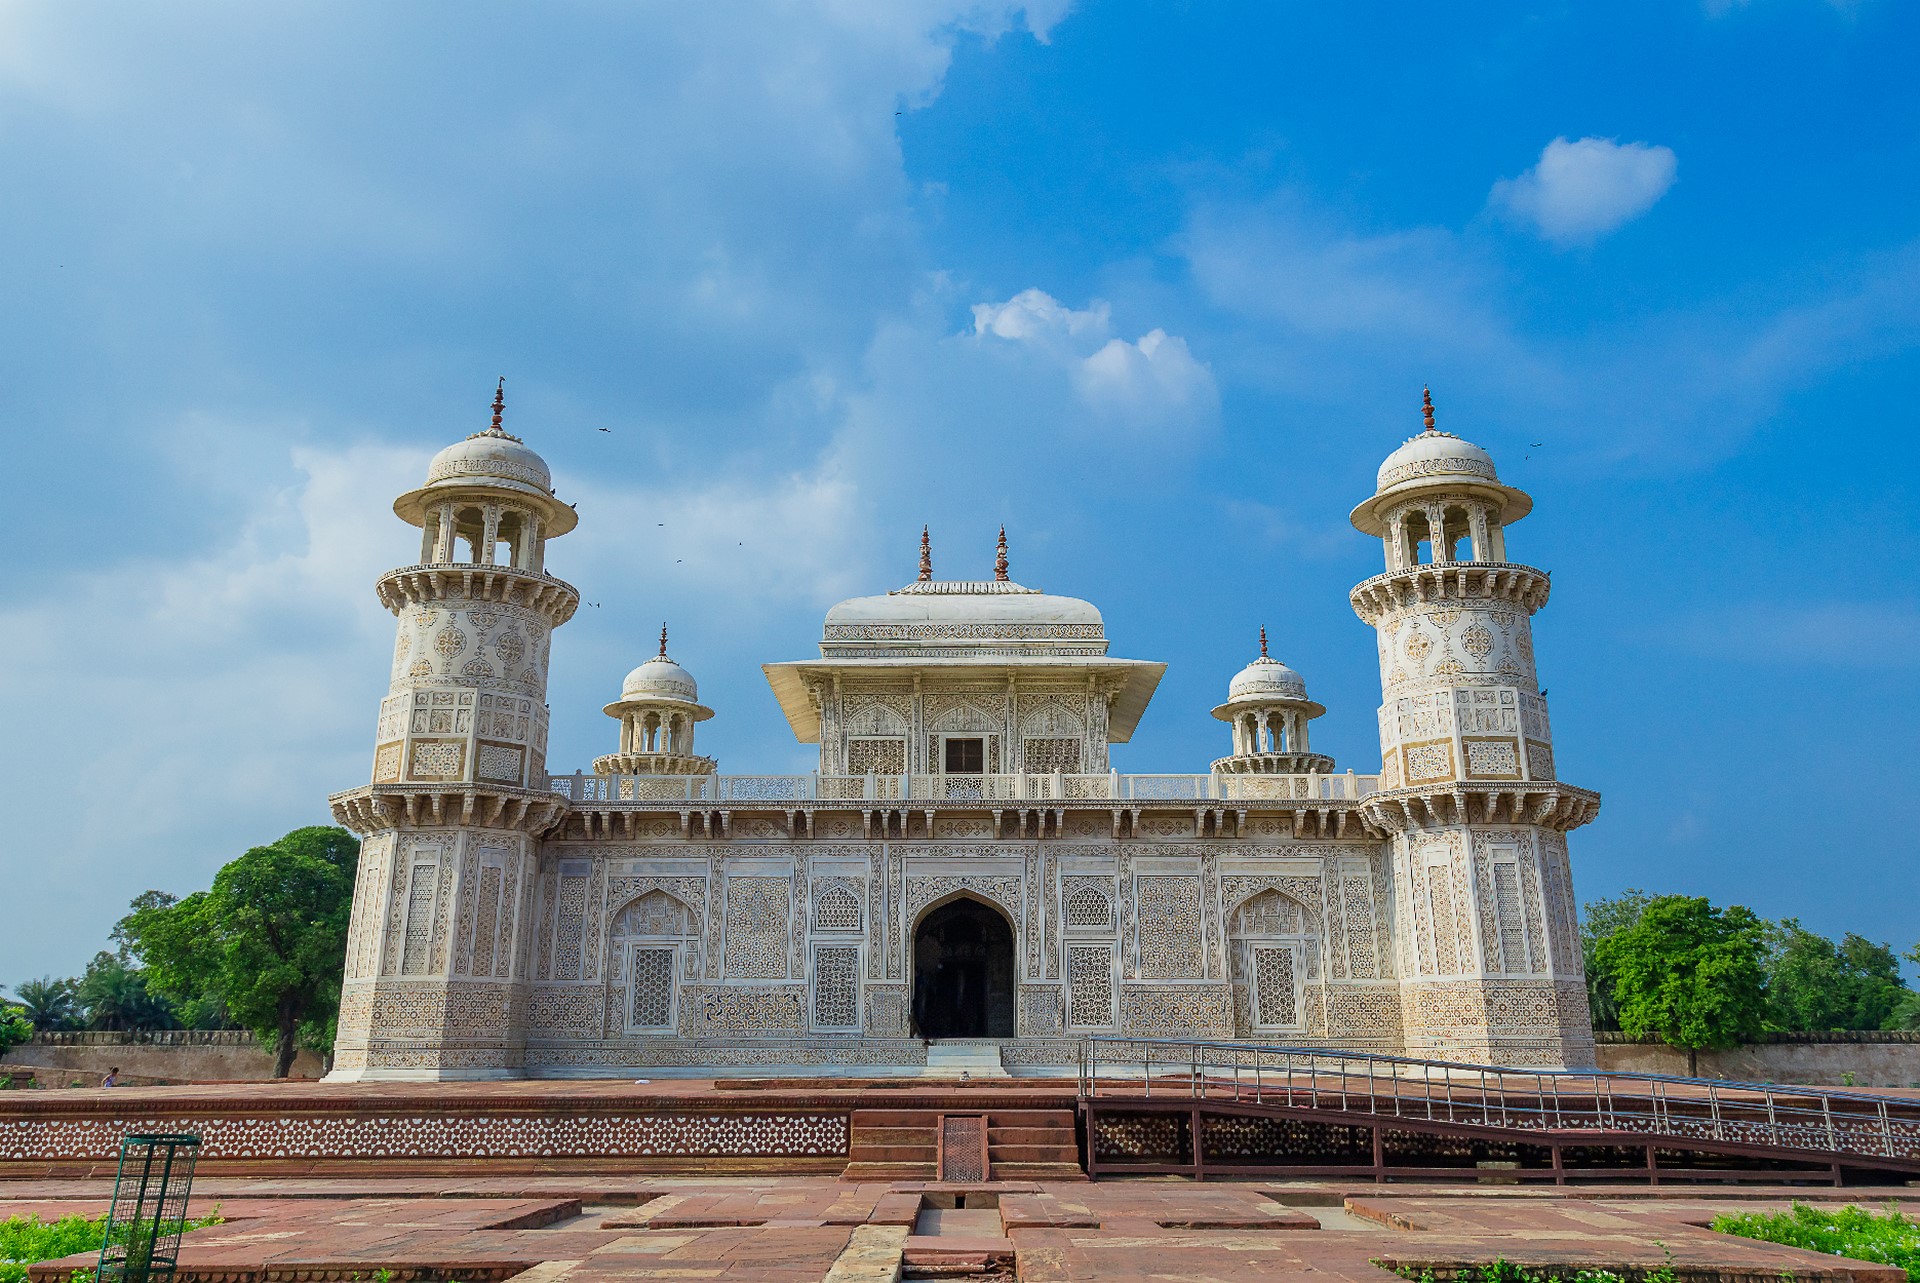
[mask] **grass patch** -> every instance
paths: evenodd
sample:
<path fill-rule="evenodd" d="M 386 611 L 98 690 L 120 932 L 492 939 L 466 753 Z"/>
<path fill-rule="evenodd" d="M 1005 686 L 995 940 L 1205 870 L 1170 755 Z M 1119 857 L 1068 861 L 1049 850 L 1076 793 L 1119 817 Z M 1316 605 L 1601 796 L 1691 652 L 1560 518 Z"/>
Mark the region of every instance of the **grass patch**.
<path fill-rule="evenodd" d="M 98 1253 L 104 1240 L 107 1217 L 103 1215 L 96 1218 L 72 1216 L 44 1223 L 37 1216 L 15 1217 L 0 1220 L 0 1283 L 26 1283 L 28 1265 L 83 1252 Z M 208 1216 L 185 1221 L 184 1229 L 188 1231 L 219 1223 L 222 1219 L 217 1208 Z M 90 1278 L 92 1271 L 75 1272 Z"/>
<path fill-rule="evenodd" d="M 1536 1270 L 1498 1258 L 1488 1265 L 1464 1265 L 1448 1274 L 1449 1283 L 1630 1283 L 1631 1279 L 1643 1283 L 1676 1283 L 1676 1273 L 1670 1262 L 1658 1269 L 1639 1273 L 1587 1268 L 1571 1271 Z M 1414 1283 L 1442 1283 L 1433 1269 L 1407 1266 L 1393 1271 Z"/>
<path fill-rule="evenodd" d="M 1795 1202 L 1787 1212 L 1725 1214 L 1715 1218 L 1710 1227 L 1721 1232 L 1905 1269 L 1910 1283 L 1920 1283 L 1920 1223 L 1899 1213 L 1891 1203 L 1883 1214 L 1855 1205 L 1826 1210 Z"/>

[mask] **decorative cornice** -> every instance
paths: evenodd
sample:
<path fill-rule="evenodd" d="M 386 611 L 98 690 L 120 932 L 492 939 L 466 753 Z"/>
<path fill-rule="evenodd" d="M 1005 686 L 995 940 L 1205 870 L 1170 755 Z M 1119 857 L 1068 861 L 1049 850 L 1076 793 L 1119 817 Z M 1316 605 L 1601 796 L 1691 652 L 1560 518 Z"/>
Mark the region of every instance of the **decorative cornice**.
<path fill-rule="evenodd" d="M 1508 784 L 1468 783 L 1463 782 L 1405 788 L 1372 793 L 1359 803 L 1370 824 L 1392 834 L 1435 828 L 1468 825 L 1525 825 L 1567 832 L 1595 819 L 1602 803 L 1597 792 L 1553 781 Z"/>
<path fill-rule="evenodd" d="M 553 830 L 569 810 L 568 799 L 552 792 L 482 784 L 471 785 L 377 784 L 332 795 L 328 800 L 336 822 L 362 836 L 399 829 L 453 826 L 522 831 L 539 837 Z"/>
<path fill-rule="evenodd" d="M 1351 605 L 1362 620 L 1373 626 L 1387 614 L 1432 602 L 1502 602 L 1533 614 L 1547 603 L 1551 580 L 1546 571 L 1518 564 L 1485 562 L 1429 563 L 1388 572 L 1357 584 L 1350 592 Z"/>
<path fill-rule="evenodd" d="M 968 581 L 945 581 L 927 579 L 919 580 L 890 591 L 887 595 L 961 595 L 970 596 L 993 595 L 1038 595 L 1040 590 L 1030 588 L 1008 580 Z"/>
<path fill-rule="evenodd" d="M 451 563 L 405 567 L 388 571 L 376 582 L 376 593 L 383 605 L 396 615 L 410 605 L 459 601 L 489 601 L 518 606 L 546 615 L 551 626 L 559 626 L 572 617 L 579 604 L 579 592 L 572 586 L 546 573 L 533 573 L 505 567 Z"/>
<path fill-rule="evenodd" d="M 1314 774 L 1329 775 L 1335 773 L 1334 759 L 1329 755 L 1310 752 L 1271 753 L 1238 754 L 1216 759 L 1210 766 L 1215 774 L 1268 774 L 1297 775 Z"/>

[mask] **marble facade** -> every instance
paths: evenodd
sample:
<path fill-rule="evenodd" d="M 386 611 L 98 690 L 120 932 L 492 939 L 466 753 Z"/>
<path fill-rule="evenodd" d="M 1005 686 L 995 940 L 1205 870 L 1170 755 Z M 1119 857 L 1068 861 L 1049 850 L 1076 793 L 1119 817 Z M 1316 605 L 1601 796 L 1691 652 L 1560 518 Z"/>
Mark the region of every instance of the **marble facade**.
<path fill-rule="evenodd" d="M 616 750 L 574 776 L 547 773 L 549 637 L 579 605 L 577 591 L 545 571 L 545 544 L 575 525 L 541 458 L 504 430 L 498 396 L 493 427 L 436 455 L 426 483 L 394 505 L 422 534 L 420 563 L 383 575 L 377 592 L 399 622 L 389 692 L 380 707 L 370 783 L 332 798 L 335 816 L 364 837 L 334 1063 L 335 1079 L 907 1071 L 926 1062 L 929 1038 L 991 1038 L 1012 1073 L 1070 1070 L 1087 1034 L 1238 1039 L 1535 1067 L 1594 1063 L 1565 834 L 1597 813 L 1598 796 L 1556 779 L 1547 709 L 1535 675 L 1531 617 L 1547 600 L 1547 574 L 1506 560 L 1506 529 L 1532 506 L 1474 445 L 1427 425 L 1388 459 L 1353 524 L 1382 541 L 1387 570 L 1353 589 L 1352 605 L 1379 637 L 1381 770 L 1358 775 L 1309 747 L 1309 722 L 1322 713 L 1297 673 L 1260 651 L 1213 713 L 1229 726 L 1232 752 L 1196 775 L 1117 775 L 1109 746 L 1129 740 L 1165 665 L 1112 657 L 1098 609 L 1013 582 L 1003 549 L 992 581 L 934 580 L 924 538 L 920 577 L 897 591 L 841 603 L 827 614 L 817 658 L 765 666 L 794 734 L 821 754 L 815 774 L 731 777 L 694 751 L 695 725 L 713 715 L 663 640 L 604 710 L 618 724 Z"/>

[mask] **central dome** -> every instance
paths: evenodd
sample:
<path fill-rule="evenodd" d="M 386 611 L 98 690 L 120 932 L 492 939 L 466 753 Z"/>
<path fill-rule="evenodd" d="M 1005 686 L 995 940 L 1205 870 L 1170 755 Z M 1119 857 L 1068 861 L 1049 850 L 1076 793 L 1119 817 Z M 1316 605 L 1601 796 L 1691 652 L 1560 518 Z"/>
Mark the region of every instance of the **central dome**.
<path fill-rule="evenodd" d="M 823 655 L 906 655 L 961 652 L 992 655 L 1106 654 L 1103 619 L 1097 608 L 1085 600 L 1048 594 L 1008 581 L 944 581 L 922 580 L 880 596 L 859 597 L 840 602 L 827 612 L 821 646 Z"/>

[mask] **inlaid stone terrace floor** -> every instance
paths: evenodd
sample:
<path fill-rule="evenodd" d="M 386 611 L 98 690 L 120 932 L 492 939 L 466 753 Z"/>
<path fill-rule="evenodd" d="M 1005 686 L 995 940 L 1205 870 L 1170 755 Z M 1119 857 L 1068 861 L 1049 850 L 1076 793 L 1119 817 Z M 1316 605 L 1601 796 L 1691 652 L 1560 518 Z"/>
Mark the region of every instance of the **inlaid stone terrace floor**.
<path fill-rule="evenodd" d="M 1671 1261 L 1682 1279 L 1753 1283 L 1798 1279 L 1904 1283 L 1904 1271 L 1715 1234 L 1704 1227 L 1721 1210 L 1784 1207 L 1789 1201 L 1887 1203 L 1920 1212 L 1920 1189 L 1694 1191 L 1642 1186 L 1553 1189 L 1147 1181 L 1060 1184 L 1005 1182 L 963 1186 L 905 1182 L 860 1184 L 819 1178 L 659 1178 L 593 1176 L 337 1179 L 208 1178 L 196 1182 L 191 1212 L 202 1216 L 217 1205 L 226 1223 L 187 1235 L 180 1258 L 180 1283 L 321 1283 L 328 1280 L 442 1280 L 592 1283 L 644 1280 L 888 1283 L 902 1276 L 977 1279 L 1336 1283 L 1386 1283 L 1395 1276 L 1375 1261 L 1443 1271 L 1500 1258 L 1534 1267 L 1648 1270 Z M 0 1216 L 100 1214 L 111 1190 L 109 1181 L 0 1181 Z M 93 1262 L 81 1255 L 33 1267 L 35 1283 L 49 1283 Z"/>

